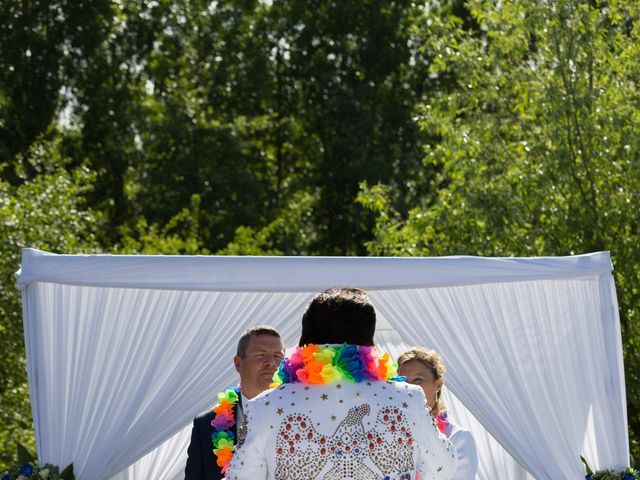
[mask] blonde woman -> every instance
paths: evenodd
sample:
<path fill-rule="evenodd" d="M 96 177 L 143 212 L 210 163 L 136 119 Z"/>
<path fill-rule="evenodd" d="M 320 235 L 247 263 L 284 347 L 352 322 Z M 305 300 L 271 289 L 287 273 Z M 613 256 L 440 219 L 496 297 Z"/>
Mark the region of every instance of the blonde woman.
<path fill-rule="evenodd" d="M 420 386 L 423 390 L 428 404 L 441 432 L 448 437 L 456 450 L 458 461 L 458 466 L 451 480 L 470 480 L 475 479 L 478 466 L 478 460 L 475 442 L 470 432 L 449 421 L 446 411 L 446 406 L 442 397 L 441 393 L 444 382 L 445 367 L 440 356 L 435 350 L 431 350 L 421 347 L 414 347 L 401 354 L 398 360 L 398 374 L 407 377 L 408 383 Z"/>

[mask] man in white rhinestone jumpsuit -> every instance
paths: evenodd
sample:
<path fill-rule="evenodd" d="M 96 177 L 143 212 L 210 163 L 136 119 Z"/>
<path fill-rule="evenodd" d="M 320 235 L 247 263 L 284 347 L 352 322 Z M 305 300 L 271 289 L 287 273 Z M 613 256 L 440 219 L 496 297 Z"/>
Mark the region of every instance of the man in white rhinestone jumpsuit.
<path fill-rule="evenodd" d="M 369 379 L 355 383 L 347 380 L 338 380 L 319 385 L 301 381 L 285 383 L 252 399 L 246 407 L 248 431 L 245 443 L 235 453 L 226 478 L 232 480 L 411 480 L 449 479 L 456 468 L 455 450 L 446 438 L 440 433 L 432 416 L 425 407 L 426 401 L 421 388 L 402 382 Z M 359 289 L 330 289 L 315 296 L 303 317 L 300 345 L 335 345 L 349 344 L 354 351 L 372 346 L 375 329 L 375 312 L 366 292 Z"/>

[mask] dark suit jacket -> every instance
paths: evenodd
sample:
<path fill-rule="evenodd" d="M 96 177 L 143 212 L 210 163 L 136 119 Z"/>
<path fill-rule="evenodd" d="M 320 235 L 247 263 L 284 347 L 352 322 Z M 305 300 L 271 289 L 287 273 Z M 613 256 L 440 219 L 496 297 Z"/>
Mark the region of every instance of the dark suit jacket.
<path fill-rule="evenodd" d="M 211 424 L 215 416 L 215 412 L 211 411 L 194 419 L 190 444 L 188 448 L 188 456 L 185 469 L 185 480 L 218 480 L 222 479 L 221 468 L 217 466 L 216 457 L 213 451 L 212 435 L 215 431 Z M 236 423 L 231 430 L 237 439 L 237 433 L 238 407 L 241 403 L 241 398 L 239 403 L 234 406 L 234 415 Z"/>

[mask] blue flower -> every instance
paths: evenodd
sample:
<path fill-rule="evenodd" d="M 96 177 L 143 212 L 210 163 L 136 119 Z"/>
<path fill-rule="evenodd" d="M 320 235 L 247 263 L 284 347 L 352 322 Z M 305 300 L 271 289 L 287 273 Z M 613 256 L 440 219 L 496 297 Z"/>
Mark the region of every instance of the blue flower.
<path fill-rule="evenodd" d="M 283 359 L 279 365 L 277 371 L 277 375 L 279 376 L 283 383 L 289 383 L 292 377 L 291 373 L 293 369 L 288 359 Z"/>
<path fill-rule="evenodd" d="M 365 377 L 365 366 L 358 354 L 358 346 L 347 344 L 343 344 L 340 348 L 336 357 L 334 363 L 341 371 L 346 378 L 357 383 L 361 382 Z"/>
<path fill-rule="evenodd" d="M 585 480 L 591 480 L 592 474 L 588 474 L 586 475 L 585 476 Z"/>
<path fill-rule="evenodd" d="M 623 480 L 635 480 L 636 477 L 635 476 L 633 473 L 628 472 L 624 474 Z"/>
<path fill-rule="evenodd" d="M 32 474 L 33 472 L 33 467 L 32 465 L 27 463 L 27 464 L 22 465 L 19 469 L 19 472 L 23 475 L 28 476 Z"/>
<path fill-rule="evenodd" d="M 4 475 L 2 478 L 2 480 L 11 480 L 9 475 Z"/>
<path fill-rule="evenodd" d="M 212 431 L 211 437 L 212 441 L 216 440 L 218 437 L 218 433 L 221 433 L 218 431 L 214 431 L 213 433 Z M 235 436 L 231 430 L 230 430 L 225 431 L 225 432 L 229 438 L 234 439 Z"/>

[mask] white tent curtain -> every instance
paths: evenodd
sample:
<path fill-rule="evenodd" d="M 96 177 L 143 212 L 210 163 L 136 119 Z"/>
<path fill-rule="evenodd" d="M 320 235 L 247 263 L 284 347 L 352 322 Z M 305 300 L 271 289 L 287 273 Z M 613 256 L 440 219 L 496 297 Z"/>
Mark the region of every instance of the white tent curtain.
<path fill-rule="evenodd" d="M 605 308 L 599 293 L 606 285 L 598 278 L 593 281 L 539 281 L 432 289 L 376 292 L 376 306 L 386 318 L 393 318 L 395 328 L 405 338 L 418 338 L 427 345 L 435 345 L 450 366 L 447 383 L 460 400 L 521 465 L 525 466 L 536 478 L 575 478 L 583 470 L 577 452 L 584 452 L 589 459 L 599 456 L 604 464 L 616 464 L 618 452 L 626 448 L 626 441 L 602 438 L 596 452 L 586 450 L 584 441 L 593 403 L 599 404 L 601 422 L 623 425 L 624 401 L 612 403 L 607 390 L 619 380 L 615 356 L 608 357 L 608 352 L 621 354 L 620 343 L 607 345 L 602 324 L 598 320 L 603 311 L 612 307 L 611 301 Z M 622 391 L 618 390 L 617 397 L 622 398 Z M 620 467 L 627 460 L 620 459 Z"/>
<path fill-rule="evenodd" d="M 111 480 L 139 480 L 143 479 L 164 480 L 184 480 L 185 475 L 184 473 L 187 456 L 187 450 L 191 436 L 191 424 L 189 426 L 168 439 L 157 448 L 150 452 L 134 464 L 129 466 L 118 474 L 111 478 Z"/>
<path fill-rule="evenodd" d="M 496 441 L 456 397 L 444 387 L 444 398 L 451 418 L 461 425 L 472 431 L 481 459 L 478 470 L 477 479 L 482 480 L 506 479 L 513 480 L 529 480 L 534 478 Z M 110 480 L 134 480 L 139 479 L 170 480 L 182 480 L 184 476 L 184 468 L 187 457 L 186 453 L 191 434 L 191 423 L 187 427 L 114 477 Z M 395 332 L 383 331 L 377 333 L 380 348 L 389 352 L 396 358 L 403 351 L 410 346 L 397 338 Z M 388 333 L 392 333 L 393 343 L 381 339 L 381 337 L 389 337 Z"/>
<path fill-rule="evenodd" d="M 406 345 L 420 344 L 438 348 L 447 363 L 452 417 L 475 433 L 480 459 L 479 478 L 528 478 L 528 473 L 539 479 L 581 478 L 580 454 L 584 454 L 596 468 L 628 466 L 624 381 L 618 313 L 609 256 L 606 252 L 562 258 L 494 259 L 471 257 L 419 258 L 168 257 L 158 256 L 56 255 L 25 248 L 17 285 L 22 288 L 28 368 L 39 458 L 63 466 L 73 461 L 78 480 L 113 478 L 181 478 L 189 426 L 194 414 L 210 408 L 216 393 L 236 379 L 231 363 L 238 335 L 249 325 L 268 322 L 280 330 L 289 346 L 297 342 L 300 316 L 313 293 L 334 285 L 359 286 L 369 290 L 379 315 L 378 341 L 394 355 Z"/>
<path fill-rule="evenodd" d="M 507 479 L 512 480 L 528 480 L 533 478 L 487 431 L 456 397 L 445 388 L 444 396 L 451 418 L 472 431 L 481 457 L 477 478 L 479 480 Z M 184 467 L 186 460 L 186 452 L 190 438 L 191 428 L 190 424 L 184 429 L 134 464 L 118 474 L 111 480 L 131 480 L 152 478 L 156 480 L 180 480 L 184 478 Z M 377 330 L 376 337 L 379 348 L 388 352 L 395 358 L 412 345 L 403 341 L 396 331 L 382 328 Z"/>

